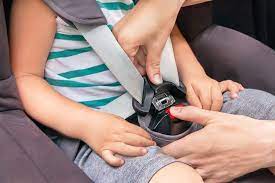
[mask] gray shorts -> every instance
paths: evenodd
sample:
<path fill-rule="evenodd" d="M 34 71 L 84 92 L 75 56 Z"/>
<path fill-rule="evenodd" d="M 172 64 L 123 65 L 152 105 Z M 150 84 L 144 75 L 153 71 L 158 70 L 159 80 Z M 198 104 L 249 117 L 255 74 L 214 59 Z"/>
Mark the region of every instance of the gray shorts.
<path fill-rule="evenodd" d="M 77 155 L 75 162 L 91 179 L 97 183 L 113 183 L 117 182 L 122 183 L 145 183 L 149 182 L 156 172 L 157 172 L 162 168 L 176 161 L 174 158 L 163 154 L 160 147 L 150 147 L 148 154 L 142 157 L 138 157 L 134 158 L 125 157 L 125 163 L 122 167 L 116 168 L 110 166 L 106 163 L 95 153 L 86 145 L 81 148 L 81 149 Z M 256 90 L 249 90 L 249 89 L 240 93 L 239 99 L 231 100 L 227 93 L 224 96 L 224 105 L 222 111 L 227 113 L 244 115 L 255 118 L 260 119 L 275 119 L 275 97 L 265 92 L 260 91 Z"/>
<path fill-rule="evenodd" d="M 116 168 L 109 165 L 102 159 L 93 151 L 85 144 L 81 149 L 76 158 L 75 163 L 88 175 L 90 179 L 97 183 L 145 183 L 149 182 L 156 172 L 162 168 L 176 161 L 173 157 L 165 155 L 161 152 L 161 148 L 156 146 L 148 148 L 148 152 L 145 156 L 132 158 L 124 157 L 125 163 L 123 166 Z"/>

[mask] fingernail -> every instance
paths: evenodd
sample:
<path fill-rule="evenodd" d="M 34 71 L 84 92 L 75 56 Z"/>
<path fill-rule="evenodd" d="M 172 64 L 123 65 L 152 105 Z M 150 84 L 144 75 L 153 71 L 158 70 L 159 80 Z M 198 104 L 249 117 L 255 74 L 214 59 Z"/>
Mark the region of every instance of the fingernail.
<path fill-rule="evenodd" d="M 238 94 L 235 93 L 230 96 L 233 98 L 238 98 Z"/>
<path fill-rule="evenodd" d="M 155 74 L 154 76 L 154 80 L 155 84 L 157 84 L 158 85 L 163 83 L 163 80 L 160 74 Z"/>
<path fill-rule="evenodd" d="M 142 149 L 142 152 L 144 155 L 147 154 L 148 150 L 147 152 L 147 149 Z"/>
<path fill-rule="evenodd" d="M 171 107 L 170 110 L 171 113 L 176 114 L 181 112 L 181 108 L 177 107 Z"/>

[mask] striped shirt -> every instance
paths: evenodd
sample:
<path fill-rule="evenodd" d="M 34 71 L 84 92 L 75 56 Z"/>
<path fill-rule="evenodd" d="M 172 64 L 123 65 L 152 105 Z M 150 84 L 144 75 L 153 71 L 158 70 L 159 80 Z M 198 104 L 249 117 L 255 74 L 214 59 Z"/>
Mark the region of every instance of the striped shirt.
<path fill-rule="evenodd" d="M 95 109 L 99 109 L 125 93 L 126 91 L 117 80 L 102 61 L 93 50 L 93 49 L 88 43 L 77 29 L 63 21 L 63 20 L 57 17 L 57 30 L 52 48 L 49 54 L 45 69 L 45 78 L 50 85 L 57 91 L 64 96 L 74 101 L 78 102 Z M 135 6 L 132 0 L 98 0 L 97 2 L 106 18 L 109 26 L 111 28 L 130 10 Z"/>

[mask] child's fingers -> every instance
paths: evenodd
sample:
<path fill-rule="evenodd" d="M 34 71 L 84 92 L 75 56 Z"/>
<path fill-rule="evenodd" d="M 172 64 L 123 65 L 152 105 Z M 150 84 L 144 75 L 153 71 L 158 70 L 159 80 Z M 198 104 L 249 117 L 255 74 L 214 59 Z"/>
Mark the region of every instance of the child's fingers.
<path fill-rule="evenodd" d="M 223 96 L 221 91 L 220 90 L 219 86 L 215 87 L 212 87 L 212 101 L 211 110 L 214 111 L 220 111 L 222 107 L 223 103 Z"/>
<path fill-rule="evenodd" d="M 126 130 L 127 133 L 130 133 L 135 134 L 139 136 L 141 136 L 149 140 L 152 140 L 151 136 L 146 131 L 140 127 L 136 126 L 132 124 L 130 124 Z"/>
<path fill-rule="evenodd" d="M 103 150 L 101 154 L 101 156 L 106 162 L 112 166 L 118 167 L 123 165 L 124 164 L 124 160 L 120 158 L 115 156 L 113 152 L 110 150 Z"/>
<path fill-rule="evenodd" d="M 122 141 L 126 144 L 138 147 L 147 147 L 156 145 L 157 144 L 153 141 L 138 135 L 130 133 L 125 133 L 127 134 L 123 135 L 123 139 Z"/>
<path fill-rule="evenodd" d="M 197 107 L 202 109 L 202 105 L 192 86 L 188 86 L 190 87 L 187 87 L 187 100 L 190 105 Z"/>
<path fill-rule="evenodd" d="M 207 90 L 204 91 L 199 91 L 199 98 L 201 102 L 203 109 L 208 110 L 212 109 L 211 108 L 212 97 L 211 96 L 211 87 L 208 92 Z"/>
<path fill-rule="evenodd" d="M 239 88 L 240 87 L 236 85 L 236 83 L 230 80 L 226 80 L 228 81 L 224 81 L 220 82 L 220 87 L 222 92 L 230 91 L 229 92 L 231 93 L 231 97 L 233 98 L 237 98 L 238 96 Z"/>
<path fill-rule="evenodd" d="M 220 89 L 221 87 L 221 92 L 223 93 L 227 91 L 228 91 L 228 81 L 223 81 L 219 83 Z"/>
<path fill-rule="evenodd" d="M 245 89 L 241 84 L 237 83 L 236 83 L 239 87 L 240 92 L 241 91 L 245 90 Z"/>
<path fill-rule="evenodd" d="M 143 156 L 148 152 L 146 148 L 142 147 L 137 147 L 125 144 L 126 143 L 119 142 L 115 142 L 117 143 L 113 143 L 109 145 L 108 145 L 107 149 L 109 149 L 113 152 L 120 155 L 132 157 Z"/>

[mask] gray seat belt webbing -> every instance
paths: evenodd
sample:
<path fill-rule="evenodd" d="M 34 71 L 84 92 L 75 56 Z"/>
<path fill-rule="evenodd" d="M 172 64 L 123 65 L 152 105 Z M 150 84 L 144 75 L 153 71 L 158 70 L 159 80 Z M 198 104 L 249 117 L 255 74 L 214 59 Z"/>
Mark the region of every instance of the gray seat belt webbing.
<path fill-rule="evenodd" d="M 132 106 L 132 97 L 133 97 L 142 104 L 142 99 L 144 82 L 143 78 L 135 67 L 132 62 L 124 51 L 120 46 L 110 30 L 107 25 L 103 25 L 98 27 L 93 27 L 76 23 L 74 23 L 75 25 L 82 34 L 87 41 L 110 70 L 122 85 L 129 93 L 123 95 L 100 109 L 100 111 L 107 112 L 121 117 L 125 119 L 135 113 L 135 112 Z M 177 85 L 179 85 L 179 80 L 177 68 L 176 66 L 172 44 L 170 38 L 169 38 L 166 44 L 162 55 L 161 62 L 161 73 L 164 79 L 164 80 L 172 82 Z"/>
<path fill-rule="evenodd" d="M 122 85 L 138 102 L 142 103 L 142 99 L 144 83 L 144 80 L 135 67 L 132 63 L 128 56 L 120 46 L 110 30 L 107 25 L 98 26 L 93 28 L 93 27 L 81 24 L 75 23 L 75 25 L 102 60 Z"/>
<path fill-rule="evenodd" d="M 162 54 L 160 66 L 161 74 L 163 78 L 165 81 L 169 81 L 173 83 L 178 86 L 180 85 L 180 84 L 177 67 L 175 60 L 174 52 L 171 40 L 169 37 L 165 46 Z"/>
<path fill-rule="evenodd" d="M 110 113 L 121 117 L 125 119 L 134 114 L 135 114 L 135 111 L 132 106 L 132 96 L 128 93 L 126 93 L 115 100 L 108 104 L 102 108 L 101 107 L 100 111 Z"/>

